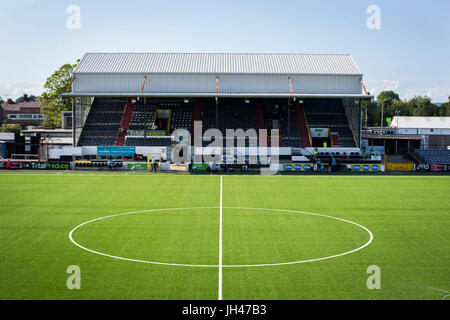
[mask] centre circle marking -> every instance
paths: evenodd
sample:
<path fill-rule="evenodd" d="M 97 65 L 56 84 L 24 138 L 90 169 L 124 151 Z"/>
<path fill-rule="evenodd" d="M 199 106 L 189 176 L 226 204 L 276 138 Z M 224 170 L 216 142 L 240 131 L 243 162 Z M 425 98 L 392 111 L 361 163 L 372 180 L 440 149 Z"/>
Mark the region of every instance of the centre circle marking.
<path fill-rule="evenodd" d="M 282 209 L 258 208 L 236 207 L 223 207 L 223 209 L 242 210 L 251 210 L 268 211 L 294 213 L 304 214 L 323 217 L 340 221 L 355 225 L 366 231 L 369 235 L 369 240 L 361 246 L 352 250 L 337 254 L 318 258 L 303 260 L 288 262 L 258 264 L 226 265 L 222 265 L 223 268 L 239 268 L 258 267 L 277 266 L 298 264 L 325 260 L 339 257 L 359 251 L 371 244 L 374 238 L 372 232 L 367 228 L 355 222 L 341 218 L 331 216 L 322 214 L 294 210 Z M 189 267 L 217 268 L 220 266 L 218 265 L 186 264 L 142 260 L 116 256 L 93 250 L 80 244 L 73 239 L 73 233 L 78 229 L 90 223 L 101 220 L 120 216 L 141 213 L 149 213 L 165 211 L 200 209 L 219 209 L 219 207 L 187 207 L 183 208 L 173 208 L 155 209 L 129 212 L 110 215 L 94 219 L 81 223 L 70 231 L 69 238 L 72 243 L 78 247 L 89 252 L 111 258 L 128 261 L 135 262 L 159 265 Z"/>

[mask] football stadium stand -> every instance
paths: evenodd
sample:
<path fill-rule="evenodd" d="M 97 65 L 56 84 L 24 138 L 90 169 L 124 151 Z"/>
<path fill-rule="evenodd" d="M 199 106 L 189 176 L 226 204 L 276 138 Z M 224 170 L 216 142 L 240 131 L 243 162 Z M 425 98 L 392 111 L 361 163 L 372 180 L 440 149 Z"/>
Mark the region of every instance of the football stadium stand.
<path fill-rule="evenodd" d="M 303 161 L 307 167 L 319 158 L 331 163 L 334 157 L 340 157 L 348 163 L 354 163 L 352 170 L 366 170 L 362 164 L 361 139 L 361 102 L 374 98 L 364 89 L 361 72 L 350 54 L 280 54 L 172 53 L 86 53 L 73 72 L 72 92 L 60 95 L 73 99 L 73 146 L 79 153 L 90 152 L 89 158 L 98 148 L 97 158 L 117 154 L 130 154 L 134 151 L 137 156 L 166 158 L 176 144 L 185 141 L 183 133 L 172 134 L 178 129 L 183 129 L 194 135 L 194 121 L 202 121 L 202 134 L 213 128 L 222 132 L 221 145 L 226 148 L 231 140 L 236 147 L 244 145 L 245 149 L 235 150 L 235 156 L 248 155 L 253 144 L 249 137 L 227 137 L 227 129 L 240 129 L 249 134 L 256 132 L 257 137 L 262 138 L 260 129 L 267 129 L 267 147 L 278 141 L 280 157 L 285 161 Z M 191 149 L 192 155 L 205 152 L 204 148 L 194 149 L 195 139 L 191 139 L 192 145 Z M 302 170 L 303 167 L 287 165 L 285 170 Z M 209 146 L 217 137 L 209 141 L 202 140 L 202 147 Z"/>

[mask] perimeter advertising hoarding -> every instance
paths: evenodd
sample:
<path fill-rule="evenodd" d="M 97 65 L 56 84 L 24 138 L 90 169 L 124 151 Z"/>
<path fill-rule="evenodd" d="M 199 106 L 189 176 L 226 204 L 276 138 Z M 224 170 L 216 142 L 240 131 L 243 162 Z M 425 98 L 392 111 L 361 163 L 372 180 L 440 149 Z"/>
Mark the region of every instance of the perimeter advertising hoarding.
<path fill-rule="evenodd" d="M 127 170 L 133 171 L 144 170 L 148 170 L 148 166 L 147 163 L 139 162 L 141 163 L 128 163 L 127 166 Z"/>
<path fill-rule="evenodd" d="M 415 168 L 416 168 L 416 172 L 417 171 L 423 172 L 430 171 L 430 165 L 428 164 L 417 164 Z"/>
<path fill-rule="evenodd" d="M 101 156 L 107 156 L 111 157 L 115 156 L 130 157 L 134 156 L 136 151 L 136 147 L 132 146 L 98 146 L 97 149 L 97 154 Z"/>
<path fill-rule="evenodd" d="M 13 162 L 7 161 L 9 162 L 0 162 L 0 169 L 28 169 L 49 170 L 66 170 L 70 169 L 70 163 L 68 162 Z"/>
<path fill-rule="evenodd" d="M 192 166 L 192 171 L 207 171 L 209 168 L 210 167 L 208 163 L 193 163 Z"/>
<path fill-rule="evenodd" d="M 311 163 L 286 163 L 288 164 L 284 164 L 283 167 L 284 171 L 311 171 L 313 168 L 313 164 Z"/>
<path fill-rule="evenodd" d="M 367 172 L 380 171 L 380 169 L 381 169 L 379 164 L 352 164 L 351 167 L 352 171 L 363 171 Z"/>

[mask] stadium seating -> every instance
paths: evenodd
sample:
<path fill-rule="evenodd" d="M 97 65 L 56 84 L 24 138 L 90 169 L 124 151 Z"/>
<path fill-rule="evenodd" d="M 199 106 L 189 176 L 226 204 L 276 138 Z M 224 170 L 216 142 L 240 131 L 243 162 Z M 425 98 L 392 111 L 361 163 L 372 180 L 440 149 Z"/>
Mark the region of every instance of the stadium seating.
<path fill-rule="evenodd" d="M 219 105 L 218 118 L 218 124 L 217 128 L 221 131 L 225 138 L 226 133 L 226 129 L 242 129 L 245 131 L 251 128 L 255 129 L 257 126 L 257 107 L 253 105 L 245 103 L 244 100 L 238 99 L 233 99 L 227 100 L 223 99 Z M 203 129 L 203 132 L 210 128 L 216 128 L 216 107 L 215 103 L 212 99 L 209 103 L 203 103 L 201 107 L 201 117 Z M 204 141 L 203 146 L 208 146 L 211 142 Z M 245 146 L 249 145 L 248 139 L 246 139 Z M 224 140 L 224 146 L 226 143 Z"/>
<path fill-rule="evenodd" d="M 137 101 L 133 108 L 126 109 L 127 99 L 96 98 L 92 106 L 82 131 L 78 144 L 79 146 L 96 145 L 116 145 L 139 146 L 167 146 L 171 144 L 171 138 L 166 139 L 151 137 L 133 137 L 125 141 L 125 136 L 119 132 L 119 128 L 124 128 L 126 132 L 135 131 L 142 131 L 148 129 L 154 122 L 157 110 L 171 110 L 171 120 L 170 125 L 171 131 L 179 128 L 191 130 L 193 110 L 192 105 L 180 102 L 157 102 L 145 104 L 143 100 Z"/>
<path fill-rule="evenodd" d="M 85 124 L 83 128 L 78 142 L 78 146 L 113 146 L 116 141 L 117 135 L 123 115 L 124 110 L 126 103 L 126 99 L 102 98 L 96 98 L 87 117 Z"/>
<path fill-rule="evenodd" d="M 192 127 L 193 117 L 193 108 L 191 104 L 181 104 L 177 105 L 172 108 L 171 120 L 171 124 L 170 126 L 171 132 L 177 129 L 185 129 L 190 131 Z"/>
<path fill-rule="evenodd" d="M 282 142 L 282 146 L 287 147 L 302 147 L 302 140 L 299 129 L 296 114 L 297 113 L 291 110 L 290 121 L 287 120 L 287 115 L 281 117 L 281 128 Z M 290 127 L 290 130 L 287 128 Z M 289 122 L 289 126 L 288 123 Z"/>
<path fill-rule="evenodd" d="M 125 141 L 125 145 L 128 146 L 169 146 L 173 143 L 171 137 L 136 137 L 128 136 Z"/>
<path fill-rule="evenodd" d="M 171 145 L 170 139 L 162 140 L 138 136 L 125 140 L 118 130 L 124 122 L 126 131 L 146 131 L 155 122 L 157 110 L 170 110 L 169 133 L 178 128 L 192 130 L 193 119 L 201 119 L 203 123 L 203 132 L 210 128 L 218 128 L 225 137 L 227 129 L 235 129 L 239 128 L 244 130 L 262 128 L 266 127 L 263 106 L 240 99 L 221 99 L 216 120 L 216 102 L 212 99 L 191 103 L 178 100 L 170 101 L 153 101 L 149 102 L 142 99 L 136 102 L 133 108 L 126 109 L 127 99 L 123 98 L 96 98 L 92 106 L 78 141 L 78 146 L 95 145 L 165 146 Z M 310 142 L 307 128 L 330 128 L 334 146 L 356 147 L 355 140 L 340 99 L 305 99 L 303 104 L 291 110 L 289 125 L 286 110 L 280 110 L 280 145 L 287 147 L 308 147 Z M 208 145 L 209 141 L 203 144 Z"/>
<path fill-rule="evenodd" d="M 337 134 L 339 138 L 339 141 L 342 147 L 355 147 L 357 146 L 352 132 L 342 103 L 340 99 L 304 99 L 304 111 L 306 122 L 309 128 L 329 128 L 331 132 Z"/>
<path fill-rule="evenodd" d="M 130 121 L 129 130 L 144 130 L 152 125 L 155 117 L 155 113 L 158 105 L 145 105 L 137 103 L 134 108 Z"/>
<path fill-rule="evenodd" d="M 450 165 L 450 150 L 416 150 L 416 152 L 426 163 L 431 164 L 445 164 Z"/>

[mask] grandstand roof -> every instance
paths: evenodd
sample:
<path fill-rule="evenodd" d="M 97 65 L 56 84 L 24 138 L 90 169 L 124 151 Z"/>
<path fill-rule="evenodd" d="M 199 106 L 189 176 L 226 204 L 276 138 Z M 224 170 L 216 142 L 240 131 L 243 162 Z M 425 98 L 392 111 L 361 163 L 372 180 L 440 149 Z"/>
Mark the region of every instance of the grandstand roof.
<path fill-rule="evenodd" d="M 450 129 L 450 117 L 418 117 L 398 116 L 394 116 L 393 120 L 390 125 L 391 127 L 400 128 L 411 128 L 426 129 L 430 128 L 437 129 Z"/>
<path fill-rule="evenodd" d="M 200 74 L 293 74 L 334 75 L 361 75 L 361 72 L 350 54 L 284 54 L 252 53 L 86 53 L 74 71 L 74 74 L 83 74 L 96 73 L 105 74 L 120 73 L 131 74 L 135 73 Z"/>

